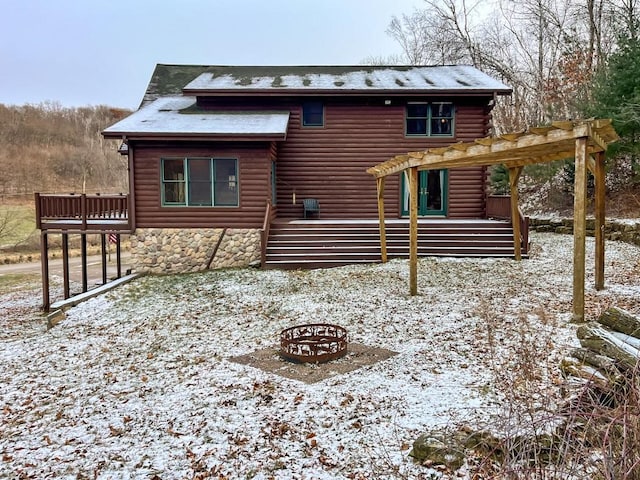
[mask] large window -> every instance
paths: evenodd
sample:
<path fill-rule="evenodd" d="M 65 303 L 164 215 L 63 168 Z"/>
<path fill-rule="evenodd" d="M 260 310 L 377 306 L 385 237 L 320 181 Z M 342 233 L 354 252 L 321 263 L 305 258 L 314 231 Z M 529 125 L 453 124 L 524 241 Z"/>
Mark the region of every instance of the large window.
<path fill-rule="evenodd" d="M 434 102 L 432 103 L 411 103 L 407 104 L 406 113 L 406 136 L 453 136 L 454 126 L 454 108 L 452 103 L 444 102 Z"/>
<path fill-rule="evenodd" d="M 162 160 L 162 204 L 169 206 L 238 206 L 238 176 L 236 159 L 216 158 L 171 158 Z"/>
<path fill-rule="evenodd" d="M 313 101 L 315 102 L 307 102 L 303 103 L 302 116 L 302 126 L 324 126 L 324 106 L 322 102 Z"/>

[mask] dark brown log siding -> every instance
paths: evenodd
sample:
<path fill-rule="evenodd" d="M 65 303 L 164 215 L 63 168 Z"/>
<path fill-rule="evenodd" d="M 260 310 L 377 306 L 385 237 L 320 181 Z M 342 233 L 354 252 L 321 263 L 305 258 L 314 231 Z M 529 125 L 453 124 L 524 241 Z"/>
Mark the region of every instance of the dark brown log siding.
<path fill-rule="evenodd" d="M 213 227 L 258 228 L 262 225 L 266 201 L 271 198 L 271 160 L 277 158 L 277 216 L 287 218 L 302 218 L 302 198 L 316 197 L 321 203 L 321 218 L 377 218 L 377 201 L 375 179 L 365 170 L 396 155 L 478 138 L 487 135 L 489 116 L 487 105 L 491 97 L 468 98 L 391 98 L 391 105 L 384 105 L 384 98 L 322 99 L 325 105 L 325 123 L 323 127 L 301 127 L 301 100 L 275 98 L 242 100 L 234 99 L 201 99 L 200 105 L 206 108 L 230 110 L 275 110 L 291 112 L 286 141 L 276 143 L 182 143 L 131 144 L 135 151 L 134 177 L 137 227 Z M 240 207 L 200 207 L 160 207 L 160 158 L 175 156 L 235 157 L 239 162 Z M 405 106 L 407 101 L 451 101 L 456 105 L 454 137 L 405 137 Z M 450 169 L 448 191 L 448 218 L 476 218 L 484 216 L 485 188 L 485 168 Z M 385 193 L 385 208 L 387 219 L 400 216 L 399 175 L 386 178 Z"/>
<path fill-rule="evenodd" d="M 174 144 L 163 143 L 140 145 L 134 143 L 135 155 L 134 175 L 135 179 L 136 217 L 136 228 L 214 228 L 218 227 L 241 228 L 261 228 L 267 199 L 270 194 L 270 145 L 266 143 L 258 145 L 234 144 L 213 145 L 188 143 Z M 166 157 L 196 157 L 237 158 L 239 171 L 240 207 L 162 207 L 160 188 L 160 160 Z"/>
<path fill-rule="evenodd" d="M 320 200 L 322 218 L 376 218 L 377 212 L 375 179 L 365 172 L 367 168 L 399 154 L 462 141 L 469 141 L 487 134 L 488 117 L 485 98 L 464 102 L 456 101 L 455 137 L 409 138 L 405 136 L 405 101 L 394 100 L 392 106 L 385 106 L 382 99 L 372 101 L 370 105 L 325 101 L 325 127 L 301 127 L 301 107 L 292 107 L 287 140 L 278 147 L 278 217 L 302 217 L 301 199 L 309 196 Z M 448 216 L 454 218 L 482 217 L 484 210 L 484 168 L 449 171 L 449 203 Z M 388 218 L 400 216 L 399 175 L 387 178 L 385 187 L 385 210 Z M 297 201 L 294 205 L 291 198 L 295 188 Z"/>

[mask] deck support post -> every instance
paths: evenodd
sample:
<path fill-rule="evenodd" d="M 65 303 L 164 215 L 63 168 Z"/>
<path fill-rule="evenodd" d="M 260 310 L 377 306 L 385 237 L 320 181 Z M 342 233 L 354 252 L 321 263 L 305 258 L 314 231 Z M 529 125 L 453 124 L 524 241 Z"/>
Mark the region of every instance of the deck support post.
<path fill-rule="evenodd" d="M 379 223 L 379 230 L 381 253 L 381 262 L 386 264 L 387 260 L 386 231 L 385 228 L 384 196 L 385 177 L 376 178 L 377 192 L 378 209 Z"/>
<path fill-rule="evenodd" d="M 62 233 L 62 257 L 63 279 L 63 293 L 64 299 L 68 299 L 70 296 L 69 264 L 69 242 L 67 233 Z"/>
<path fill-rule="evenodd" d="M 605 156 L 603 151 L 596 154 L 594 175 L 595 179 L 595 287 L 598 291 L 604 289 L 604 282 L 605 236 L 604 228 L 605 230 Z"/>
<path fill-rule="evenodd" d="M 409 198 L 410 204 L 410 256 L 409 263 L 410 291 L 410 295 L 413 296 L 417 295 L 417 256 L 418 212 L 418 171 L 417 167 L 411 167 L 409 170 L 409 178 L 410 194 Z"/>
<path fill-rule="evenodd" d="M 50 308 L 50 299 L 49 276 L 48 249 L 48 237 L 47 233 L 41 232 L 41 239 L 40 243 L 41 255 L 41 270 L 42 282 L 43 304 L 43 311 L 48 312 Z"/>
<path fill-rule="evenodd" d="M 509 168 L 510 197 L 511 207 L 511 215 L 514 243 L 514 257 L 516 261 L 520 261 L 522 257 L 521 254 L 521 233 L 520 224 L 519 207 L 518 184 L 519 179 L 522 171 L 522 167 L 517 167 L 513 168 Z"/>
<path fill-rule="evenodd" d="M 116 251 L 117 273 L 117 278 L 121 278 L 122 274 L 121 255 L 121 238 L 120 234 L 116 234 Z"/>
<path fill-rule="evenodd" d="M 575 150 L 575 170 L 574 201 L 574 257 L 573 261 L 574 265 L 573 280 L 573 322 L 583 322 L 585 314 L 585 257 L 586 235 L 586 194 L 587 172 L 587 137 L 581 137 L 576 139 Z"/>
<path fill-rule="evenodd" d="M 86 233 L 81 233 L 81 252 L 82 274 L 82 292 L 84 293 L 88 291 L 88 283 L 87 260 L 87 237 Z"/>
<path fill-rule="evenodd" d="M 101 256 L 102 278 L 102 283 L 103 285 L 107 283 L 107 247 L 106 236 L 105 232 L 100 234 L 101 240 Z"/>

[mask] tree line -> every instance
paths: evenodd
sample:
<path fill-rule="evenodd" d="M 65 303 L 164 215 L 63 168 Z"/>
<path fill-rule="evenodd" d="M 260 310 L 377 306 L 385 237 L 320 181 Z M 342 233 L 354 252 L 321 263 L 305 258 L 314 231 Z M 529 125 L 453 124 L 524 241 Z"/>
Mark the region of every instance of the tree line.
<path fill-rule="evenodd" d="M 118 142 L 104 139 L 100 133 L 105 128 L 128 115 L 131 111 L 104 106 L 92 106 L 77 108 L 62 107 L 59 103 L 47 102 L 36 105 L 9 106 L 0 104 L 0 143 L 3 147 L 0 151 L 0 167 L 3 173 L 0 177 L 0 195 L 6 196 L 31 194 L 35 192 L 58 193 L 67 192 L 98 192 L 109 193 L 126 192 L 128 188 L 127 165 L 126 158 L 117 153 Z"/>
<path fill-rule="evenodd" d="M 608 155 L 609 168 L 624 176 L 629 184 L 637 186 L 640 180 L 640 0 L 424 0 L 424 8 L 391 19 L 387 32 L 402 47 L 402 56 L 366 59 L 368 63 L 450 64 L 470 64 L 501 80 L 514 89 L 511 96 L 498 98 L 493 113 L 494 134 L 522 130 L 532 126 L 548 124 L 552 121 L 595 117 L 611 119 L 622 140 L 613 145 Z"/>

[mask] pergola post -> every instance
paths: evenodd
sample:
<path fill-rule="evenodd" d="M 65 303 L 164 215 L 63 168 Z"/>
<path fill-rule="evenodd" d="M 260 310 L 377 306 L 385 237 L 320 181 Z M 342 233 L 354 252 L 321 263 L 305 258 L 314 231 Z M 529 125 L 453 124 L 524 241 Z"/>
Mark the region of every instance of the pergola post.
<path fill-rule="evenodd" d="M 523 167 L 508 168 L 509 174 L 510 192 L 511 214 L 513 232 L 514 246 L 514 256 L 515 260 L 520 261 L 521 259 L 521 235 L 519 211 L 518 181 Z"/>
<path fill-rule="evenodd" d="M 417 295 L 417 241 L 418 227 L 417 223 L 418 217 L 418 171 L 417 167 L 411 167 L 409 170 L 409 181 L 410 193 L 409 197 L 410 209 L 410 257 L 409 261 L 410 293 L 411 297 Z"/>
<path fill-rule="evenodd" d="M 574 249 L 573 296 L 573 322 L 583 322 L 585 314 L 585 252 L 586 230 L 586 195 L 587 173 L 587 137 L 581 137 L 576 139 L 575 146 L 575 166 L 574 189 L 574 225 L 573 229 L 574 241 Z"/>
<path fill-rule="evenodd" d="M 594 173 L 595 179 L 595 287 L 598 291 L 604 289 L 604 270 L 605 248 L 605 192 L 605 157 L 604 152 L 597 152 L 595 159 L 595 169 Z"/>
<path fill-rule="evenodd" d="M 387 261 L 386 232 L 385 227 L 384 198 L 385 177 L 376 177 L 377 193 L 378 206 L 379 226 L 380 243 L 381 251 L 381 259 L 382 263 L 386 263 Z"/>

